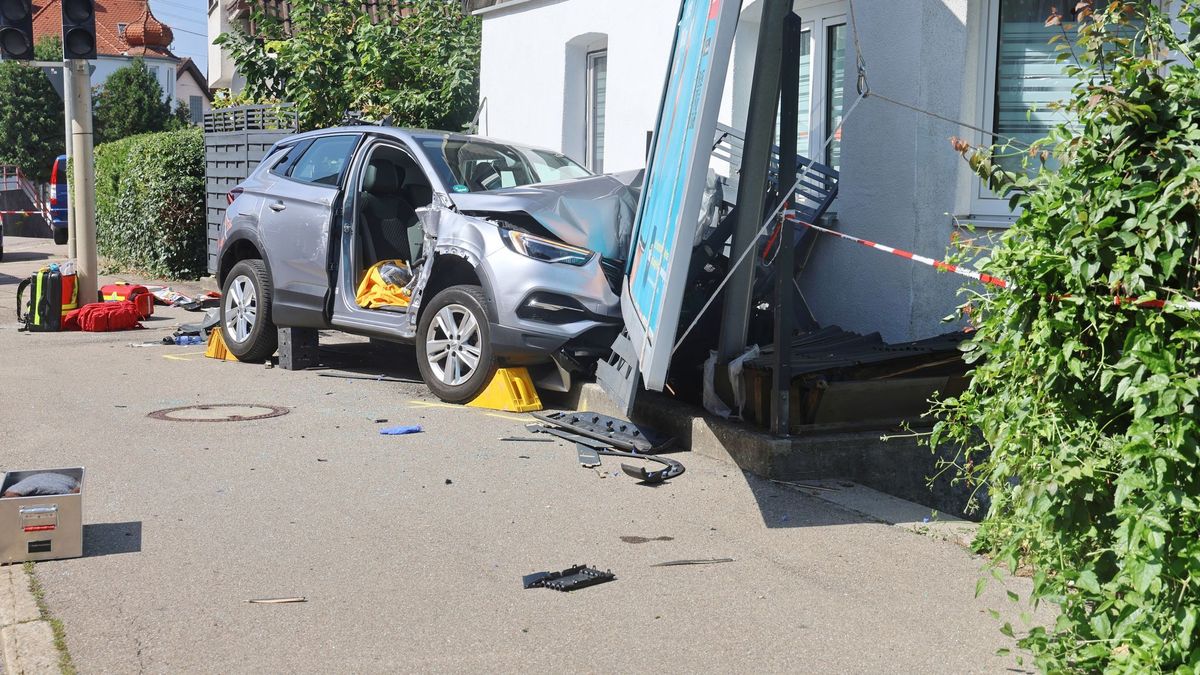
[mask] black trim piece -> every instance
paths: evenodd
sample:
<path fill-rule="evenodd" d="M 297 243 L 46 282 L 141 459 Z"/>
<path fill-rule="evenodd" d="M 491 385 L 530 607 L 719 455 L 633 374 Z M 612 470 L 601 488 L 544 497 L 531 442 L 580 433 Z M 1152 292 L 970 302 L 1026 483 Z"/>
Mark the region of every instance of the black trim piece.
<path fill-rule="evenodd" d="M 525 428 L 532 433 L 545 433 L 569 441 L 575 442 L 582 458 L 582 447 L 592 448 L 597 455 L 621 457 L 630 459 L 655 462 L 663 465 L 667 468 L 656 471 L 648 471 L 644 468 L 621 463 L 622 472 L 647 484 L 656 484 L 682 475 L 686 469 L 682 464 L 675 460 L 657 455 L 615 450 L 598 440 L 576 435 L 560 429 L 531 424 Z"/>
<path fill-rule="evenodd" d="M 287 154 L 273 166 L 269 169 L 269 173 L 278 177 L 285 178 L 296 160 L 303 155 L 311 144 L 313 140 L 304 140 L 290 146 L 282 146 L 275 150 L 286 150 Z"/>
<path fill-rule="evenodd" d="M 559 572 L 539 572 L 523 576 L 522 582 L 525 589 L 536 588 L 546 588 L 566 592 L 615 580 L 616 576 L 610 571 L 603 571 L 583 565 L 578 565 Z"/>
<path fill-rule="evenodd" d="M 606 445 L 637 453 L 651 453 L 660 452 L 667 448 L 674 442 L 673 438 L 665 436 L 651 429 L 641 427 L 631 422 L 591 412 L 583 411 L 576 413 L 563 412 L 545 413 L 531 413 L 533 417 L 549 425 L 567 430 L 583 436 L 597 440 Z"/>

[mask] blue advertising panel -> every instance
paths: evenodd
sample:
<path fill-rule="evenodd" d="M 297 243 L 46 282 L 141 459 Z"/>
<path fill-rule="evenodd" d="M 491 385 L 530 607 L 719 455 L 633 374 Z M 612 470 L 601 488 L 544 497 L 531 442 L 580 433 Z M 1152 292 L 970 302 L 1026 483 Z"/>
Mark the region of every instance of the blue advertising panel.
<path fill-rule="evenodd" d="M 740 7 L 740 0 L 683 0 L 664 92 L 634 228 L 629 269 L 622 298 L 622 314 L 634 348 L 646 389 L 663 390 L 678 325 L 709 163 L 713 139 Z"/>

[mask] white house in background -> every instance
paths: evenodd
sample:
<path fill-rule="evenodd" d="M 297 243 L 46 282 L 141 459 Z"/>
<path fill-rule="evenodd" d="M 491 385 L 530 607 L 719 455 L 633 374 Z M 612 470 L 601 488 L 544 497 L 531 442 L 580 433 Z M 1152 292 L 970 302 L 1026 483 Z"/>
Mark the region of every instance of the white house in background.
<path fill-rule="evenodd" d="M 841 170 L 840 195 L 832 208 L 837 229 L 899 248 L 941 258 L 961 223 L 971 222 L 983 230 L 1007 227 L 1012 218 L 1005 203 L 989 193 L 947 141 L 954 135 L 976 143 L 988 142 L 980 132 L 874 98 L 862 100 L 827 150 L 823 142 L 858 97 L 856 62 L 861 55 L 871 91 L 947 118 L 1016 138 L 1037 139 L 1051 122 L 1043 115 L 1025 116 L 1032 103 L 1059 100 L 1071 84 L 1060 73 L 1044 22 L 1054 5 L 1063 10 L 1076 3 L 1059 0 L 853 0 L 853 13 L 849 0 L 795 0 L 793 9 L 804 21 L 802 88 L 801 152 Z M 596 170 L 615 171 L 644 167 L 648 134 L 656 121 L 680 0 L 466 0 L 466 6 L 483 20 L 481 99 L 487 103 L 479 125 L 482 134 L 559 149 Z M 877 331 L 892 342 L 928 337 L 950 329 L 940 320 L 953 311 L 963 279 L 839 240 L 819 239 L 800 284 L 818 322 L 864 333 Z M 720 121 L 741 130 L 745 127 L 762 0 L 744 0 Z"/>
<path fill-rule="evenodd" d="M 136 58 L 141 58 L 162 89 L 165 101 L 179 100 L 190 105 L 194 102 L 193 96 L 200 95 L 201 114 L 210 108 L 211 99 L 208 95 L 204 76 L 190 59 L 180 59 L 169 50 L 174 37 L 171 28 L 156 18 L 150 10 L 148 0 L 104 0 L 95 4 L 97 57 L 92 63 L 96 68 L 92 76 L 93 87 L 101 88 L 111 74 L 128 65 Z M 35 41 L 48 37 L 61 37 L 62 31 L 61 0 L 36 0 L 33 4 Z M 176 91 L 181 85 L 184 93 Z"/>
<path fill-rule="evenodd" d="M 176 97 L 178 101 L 188 106 L 192 123 L 197 124 L 203 124 L 203 115 L 211 109 L 212 97 L 206 78 L 190 57 L 185 57 L 177 64 L 176 73 Z"/>

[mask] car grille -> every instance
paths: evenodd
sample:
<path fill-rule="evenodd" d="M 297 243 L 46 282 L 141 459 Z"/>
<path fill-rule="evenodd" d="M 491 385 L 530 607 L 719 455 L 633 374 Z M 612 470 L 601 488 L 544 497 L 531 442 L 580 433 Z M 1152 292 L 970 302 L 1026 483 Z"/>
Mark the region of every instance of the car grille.
<path fill-rule="evenodd" d="M 619 261 L 603 258 L 601 260 L 601 266 L 609 285 L 614 294 L 620 295 L 623 282 L 624 272 L 624 263 Z"/>

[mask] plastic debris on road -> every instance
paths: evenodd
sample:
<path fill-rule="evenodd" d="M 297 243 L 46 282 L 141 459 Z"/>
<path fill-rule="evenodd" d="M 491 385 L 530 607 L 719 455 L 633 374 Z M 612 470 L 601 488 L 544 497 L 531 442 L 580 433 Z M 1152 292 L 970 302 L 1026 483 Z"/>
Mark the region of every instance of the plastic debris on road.
<path fill-rule="evenodd" d="M 422 427 L 418 425 L 413 425 L 409 426 L 399 426 L 383 428 L 379 430 L 379 434 L 392 436 L 399 435 L 407 435 L 419 433 L 423 431 Z"/>

